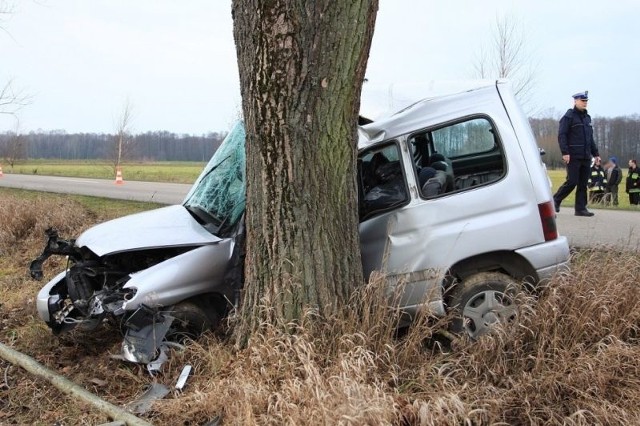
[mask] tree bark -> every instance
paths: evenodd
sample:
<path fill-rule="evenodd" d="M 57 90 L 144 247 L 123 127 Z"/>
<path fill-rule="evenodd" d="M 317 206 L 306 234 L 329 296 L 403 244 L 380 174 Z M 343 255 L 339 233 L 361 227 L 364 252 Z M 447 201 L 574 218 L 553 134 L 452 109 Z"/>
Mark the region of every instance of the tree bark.
<path fill-rule="evenodd" d="M 356 179 L 357 133 L 356 127 L 361 91 L 378 5 L 378 0 L 352 0 L 347 2 L 290 0 L 233 0 L 232 9 L 247 139 L 247 206 L 246 215 L 247 243 L 243 312 L 237 332 L 242 343 L 265 322 L 273 324 L 300 320 L 307 308 L 312 308 L 321 316 L 332 315 L 349 296 L 351 288 L 363 282 L 359 247 Z"/>

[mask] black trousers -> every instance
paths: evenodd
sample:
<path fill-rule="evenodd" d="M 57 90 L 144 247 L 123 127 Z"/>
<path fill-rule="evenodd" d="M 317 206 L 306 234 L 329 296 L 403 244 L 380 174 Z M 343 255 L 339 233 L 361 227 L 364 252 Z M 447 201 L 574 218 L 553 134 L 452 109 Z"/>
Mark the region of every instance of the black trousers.
<path fill-rule="evenodd" d="M 554 202 L 558 205 L 576 188 L 575 203 L 575 212 L 586 210 L 587 206 L 587 186 L 590 173 L 591 163 L 590 159 L 578 159 L 570 158 L 570 163 L 566 166 L 567 172 L 567 177 L 565 182 L 559 188 L 554 196 Z"/>
<path fill-rule="evenodd" d="M 629 195 L 630 204 L 633 205 L 640 205 L 640 193 L 638 192 L 630 192 Z"/>

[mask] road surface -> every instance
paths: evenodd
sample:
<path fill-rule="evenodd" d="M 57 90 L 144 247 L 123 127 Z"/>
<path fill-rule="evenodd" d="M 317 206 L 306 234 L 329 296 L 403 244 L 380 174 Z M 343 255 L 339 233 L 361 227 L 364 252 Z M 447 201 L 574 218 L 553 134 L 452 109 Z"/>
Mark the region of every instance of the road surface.
<path fill-rule="evenodd" d="M 633 211 L 590 209 L 595 213 L 595 217 L 575 217 L 573 207 L 563 208 L 557 216 L 557 223 L 560 233 L 568 237 L 571 245 L 577 247 L 590 247 L 606 245 L 624 249 L 638 250 L 640 246 L 640 211 Z"/>
<path fill-rule="evenodd" d="M 123 184 L 117 186 L 114 181 L 83 178 L 72 178 L 48 176 L 9 174 L 5 174 L 0 180 L 0 187 L 8 187 L 50 192 L 76 194 L 137 201 L 154 202 L 165 204 L 178 204 L 183 201 L 191 186 L 186 184 L 127 181 Z"/>
<path fill-rule="evenodd" d="M 122 185 L 117 185 L 112 181 L 93 179 L 56 177 L 28 175 L 5 174 L 0 180 L 0 187 L 9 187 L 51 192 L 66 193 L 141 201 L 150 201 L 165 204 L 177 204 L 182 202 L 191 185 L 183 184 L 127 181 Z M 591 247 L 603 244 L 623 248 L 637 250 L 640 246 L 640 212 L 608 210 L 593 210 L 597 214 L 592 218 L 582 217 L 573 216 L 573 208 L 563 208 L 556 219 L 560 233 L 568 237 L 571 245 L 578 247 Z"/>

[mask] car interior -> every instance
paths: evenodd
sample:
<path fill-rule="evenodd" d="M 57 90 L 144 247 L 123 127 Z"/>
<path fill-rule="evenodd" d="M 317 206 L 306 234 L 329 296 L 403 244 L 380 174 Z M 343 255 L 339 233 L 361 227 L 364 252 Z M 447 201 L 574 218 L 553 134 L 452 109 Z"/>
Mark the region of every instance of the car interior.
<path fill-rule="evenodd" d="M 469 120 L 414 134 L 409 139 L 416 170 L 420 177 L 420 170 L 426 167 L 432 167 L 445 173 L 453 180 L 453 185 L 449 184 L 443 187 L 439 195 L 467 189 L 499 180 L 505 174 L 505 163 L 503 151 L 498 137 L 491 122 L 484 118 L 476 118 Z M 422 187 L 427 182 L 420 182 Z"/>
<path fill-rule="evenodd" d="M 501 179 L 506 171 L 504 153 L 495 128 L 484 116 L 418 132 L 410 136 L 408 140 L 414 161 L 414 169 L 424 198 L 429 199 L 491 183 Z M 373 216 L 397 208 L 409 200 L 397 143 L 391 142 L 387 145 L 371 149 L 361 153 L 358 160 L 360 221 Z"/>

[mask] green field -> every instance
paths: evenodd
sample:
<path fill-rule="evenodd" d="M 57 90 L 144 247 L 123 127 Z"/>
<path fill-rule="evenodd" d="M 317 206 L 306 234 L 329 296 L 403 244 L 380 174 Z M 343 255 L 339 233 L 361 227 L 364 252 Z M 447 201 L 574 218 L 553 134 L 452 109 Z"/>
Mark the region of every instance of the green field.
<path fill-rule="evenodd" d="M 5 173 L 31 174 L 42 175 L 107 179 L 115 179 L 113 165 L 106 162 L 72 161 L 25 160 L 15 165 L 12 170 L 7 164 L 3 168 Z M 151 162 L 147 163 L 124 163 L 122 169 L 124 180 L 159 182 L 188 183 L 193 183 L 203 169 L 205 163 L 197 162 Z M 564 170 L 549 170 L 549 175 L 552 181 L 554 193 L 564 181 L 566 175 Z M 624 191 L 624 180 L 620 187 L 619 198 L 620 204 L 616 209 L 634 210 L 638 208 L 629 206 L 628 196 Z M 574 203 L 574 192 L 563 203 L 563 207 L 572 207 Z M 591 208 L 615 208 L 599 205 L 592 205 Z"/>
<path fill-rule="evenodd" d="M 640 210 L 637 206 L 630 207 L 628 195 L 624 189 L 624 178 L 626 178 L 626 172 L 624 172 L 625 175 L 622 182 L 619 186 L 619 206 L 615 207 L 611 206 L 604 206 L 600 204 L 590 205 L 588 207 L 596 209 L 599 208 L 615 209 L 630 210 Z M 552 192 L 555 192 L 562 184 L 566 177 L 566 170 L 558 169 L 556 170 L 549 170 L 548 173 L 552 181 Z M 575 200 L 575 191 L 566 198 L 562 204 L 562 207 L 568 207 L 573 208 Z"/>
<path fill-rule="evenodd" d="M 115 179 L 113 164 L 106 162 L 78 161 L 66 161 L 26 160 L 15 164 L 13 168 L 5 164 L 3 168 L 4 173 L 29 174 L 51 176 L 80 177 L 104 179 Z M 197 162 L 155 162 L 151 163 L 126 163 L 121 166 L 124 180 L 183 183 L 193 183 L 204 167 L 205 163 Z"/>

